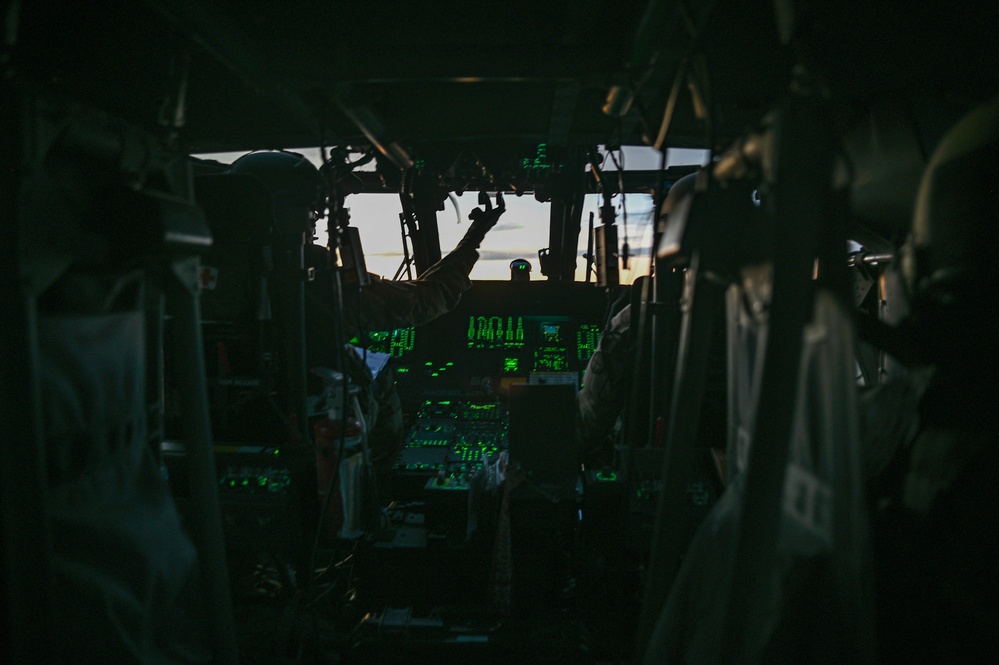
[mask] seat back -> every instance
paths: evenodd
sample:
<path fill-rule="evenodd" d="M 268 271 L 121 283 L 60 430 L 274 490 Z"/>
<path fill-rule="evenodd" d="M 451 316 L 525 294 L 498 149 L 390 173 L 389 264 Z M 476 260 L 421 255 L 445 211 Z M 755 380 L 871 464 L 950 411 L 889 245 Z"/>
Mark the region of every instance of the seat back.
<path fill-rule="evenodd" d="M 777 662 L 871 662 L 873 654 L 871 589 L 866 573 L 867 529 L 860 469 L 853 328 L 845 277 L 846 240 L 836 222 L 845 213 L 830 194 L 833 142 L 831 132 L 810 101 L 791 98 L 775 113 L 771 163 L 781 167 L 769 173 L 771 196 L 762 233 L 770 259 L 750 255 L 735 274 L 726 299 L 729 342 L 729 487 L 693 539 L 644 653 L 644 662 L 734 663 Z"/>

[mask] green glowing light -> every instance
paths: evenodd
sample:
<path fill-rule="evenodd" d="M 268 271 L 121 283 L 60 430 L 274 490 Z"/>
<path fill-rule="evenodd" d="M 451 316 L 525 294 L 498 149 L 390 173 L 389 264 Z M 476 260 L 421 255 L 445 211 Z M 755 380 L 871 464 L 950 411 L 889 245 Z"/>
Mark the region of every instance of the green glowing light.
<path fill-rule="evenodd" d="M 427 366 L 431 366 L 434 364 L 430 361 L 429 361 L 424 364 Z"/>
<path fill-rule="evenodd" d="M 577 352 L 578 359 L 584 363 L 588 361 L 595 351 L 600 338 L 600 331 L 599 326 L 592 324 L 583 324 L 579 328 L 576 334 Z"/>
<path fill-rule="evenodd" d="M 413 350 L 415 342 L 415 328 L 408 327 L 385 331 L 371 331 L 367 333 L 369 344 L 369 349 L 389 354 L 394 358 L 401 358 Z"/>
<path fill-rule="evenodd" d="M 519 367 L 519 362 L 518 358 L 514 357 L 504 358 L 504 372 L 517 372 Z"/>
<path fill-rule="evenodd" d="M 262 487 L 266 486 L 267 485 L 268 479 L 266 476 L 262 476 L 258 478 L 258 485 Z"/>
<path fill-rule="evenodd" d="M 596 481 L 607 482 L 612 482 L 617 480 L 618 476 L 615 472 L 611 471 L 603 472 L 605 471 L 598 471 L 595 475 Z"/>
<path fill-rule="evenodd" d="M 275 456 L 279 455 L 281 449 L 275 448 L 274 453 Z"/>
<path fill-rule="evenodd" d="M 543 347 L 535 351 L 534 358 L 534 371 L 555 372 L 567 371 L 568 367 L 568 361 L 565 355 L 565 349 L 558 347 Z"/>
<path fill-rule="evenodd" d="M 446 365 L 447 366 L 449 367 L 454 365 L 454 363 L 452 362 L 447 362 Z"/>
<path fill-rule="evenodd" d="M 522 161 L 522 167 L 525 169 L 537 169 L 541 170 L 550 169 L 552 165 L 548 162 L 547 153 L 547 144 L 543 143 L 539 143 L 537 147 L 535 158 L 524 158 Z"/>
<path fill-rule="evenodd" d="M 400 367 L 396 369 L 397 374 L 398 373 L 408 373 L 409 369 L 405 367 Z"/>
<path fill-rule="evenodd" d="M 433 372 L 432 374 L 431 372 L 431 377 L 438 377 L 439 375 L 439 373 L 437 372 Z"/>

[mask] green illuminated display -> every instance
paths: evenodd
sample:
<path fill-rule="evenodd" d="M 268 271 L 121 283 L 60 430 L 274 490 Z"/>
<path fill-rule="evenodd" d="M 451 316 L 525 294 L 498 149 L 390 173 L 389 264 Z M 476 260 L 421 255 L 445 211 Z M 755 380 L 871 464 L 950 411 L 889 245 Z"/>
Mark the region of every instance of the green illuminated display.
<path fill-rule="evenodd" d="M 534 354 L 534 366 L 533 371 L 538 372 L 563 372 L 568 370 L 568 362 L 565 349 L 561 347 L 544 347 L 536 350 Z"/>
<path fill-rule="evenodd" d="M 514 373 L 518 371 L 519 365 L 519 359 L 515 357 L 508 357 L 504 359 L 504 366 L 503 371 L 505 372 Z"/>
<path fill-rule="evenodd" d="M 582 324 L 577 331 L 576 337 L 577 357 L 582 363 L 586 363 L 595 351 L 600 339 L 600 329 L 598 325 L 594 324 Z"/>
<path fill-rule="evenodd" d="M 546 170 L 551 168 L 551 165 L 548 160 L 546 143 L 539 143 L 536 152 L 534 159 L 527 157 L 522 160 L 522 167 L 526 170 L 534 169 L 541 170 Z"/>
<path fill-rule="evenodd" d="M 368 333 L 369 349 L 377 352 L 388 353 L 394 358 L 401 358 L 413 350 L 415 343 L 415 328 L 408 327 L 387 331 L 376 331 Z"/>
<path fill-rule="evenodd" d="M 541 324 L 540 328 L 543 340 L 547 343 L 554 343 L 556 344 L 562 341 L 561 330 L 560 324 L 546 322 Z"/>
<path fill-rule="evenodd" d="M 467 335 L 468 341 L 468 348 L 487 349 L 504 348 L 520 348 L 524 346 L 525 340 L 524 322 L 523 317 L 502 317 L 470 316 Z"/>
<path fill-rule="evenodd" d="M 239 467 L 229 467 L 226 473 L 219 478 L 218 483 L 226 492 L 247 493 L 253 494 L 258 493 L 280 493 L 285 492 L 290 483 L 290 474 L 288 470 L 270 467 L 263 468 Z"/>

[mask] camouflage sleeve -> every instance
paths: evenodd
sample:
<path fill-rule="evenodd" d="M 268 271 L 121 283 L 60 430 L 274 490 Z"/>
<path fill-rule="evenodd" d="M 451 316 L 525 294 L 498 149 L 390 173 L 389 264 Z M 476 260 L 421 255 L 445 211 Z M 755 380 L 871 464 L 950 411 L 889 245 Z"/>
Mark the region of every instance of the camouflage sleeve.
<path fill-rule="evenodd" d="M 591 455 L 606 445 L 608 436 L 622 410 L 628 386 L 630 347 L 628 343 L 628 332 L 630 325 L 630 305 L 613 318 L 609 327 L 602 335 L 595 352 L 588 363 L 583 379 L 583 386 L 577 395 L 578 411 L 577 429 L 581 451 L 584 456 Z"/>
<path fill-rule="evenodd" d="M 425 272 L 417 281 L 392 281 L 373 277 L 371 283 L 363 288 L 359 304 L 359 323 L 365 330 L 390 330 L 403 327 L 423 325 L 451 310 L 458 302 L 462 293 L 472 286 L 468 275 L 479 254 L 473 249 L 461 248 L 452 252 Z"/>

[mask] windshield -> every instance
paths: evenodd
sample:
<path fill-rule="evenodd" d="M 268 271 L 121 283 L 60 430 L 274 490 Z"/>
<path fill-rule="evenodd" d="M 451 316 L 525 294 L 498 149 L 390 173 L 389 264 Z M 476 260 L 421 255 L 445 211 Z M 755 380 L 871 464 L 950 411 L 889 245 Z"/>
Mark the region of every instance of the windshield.
<path fill-rule="evenodd" d="M 530 280 L 543 280 L 538 259 L 538 250 L 549 246 L 550 203 L 537 201 L 530 193 L 520 197 L 509 195 L 505 197 L 507 211 L 486 237 L 479 250 L 480 257 L 470 275 L 473 280 L 510 280 L 510 261 L 525 258 L 531 265 Z M 379 193 L 350 195 L 346 200 L 352 223 L 359 230 L 368 271 L 390 279 L 398 274 L 405 280 L 403 239 L 399 217 L 401 206 L 398 195 Z M 654 215 L 652 193 L 637 192 L 612 197 L 622 254 L 624 243 L 628 243 L 628 263 L 621 265 L 620 282 L 629 285 L 638 277 L 649 273 Z M 463 237 L 469 226 L 468 214 L 478 204 L 475 192 L 459 196 L 453 195 L 437 215 L 442 256 L 448 254 Z M 602 147 L 603 167 L 611 178 L 619 165 L 626 170 L 654 170 L 660 167 L 660 153 L 651 147 L 626 146 L 623 152 L 615 150 L 612 156 Z M 589 193 L 585 197 L 576 254 L 575 281 L 586 281 L 587 262 L 585 257 L 589 244 L 590 214 L 596 227 L 601 224 L 599 213 L 601 196 Z M 703 164 L 708 156 L 705 150 L 670 149 L 667 165 Z M 194 157 L 230 164 L 245 152 L 200 154 Z M 320 148 L 295 150 L 318 166 L 322 164 Z M 323 245 L 327 243 L 326 222 L 324 218 L 317 225 L 315 241 Z M 591 268 L 591 282 L 596 280 Z M 372 163 L 362 170 L 374 168 Z"/>

